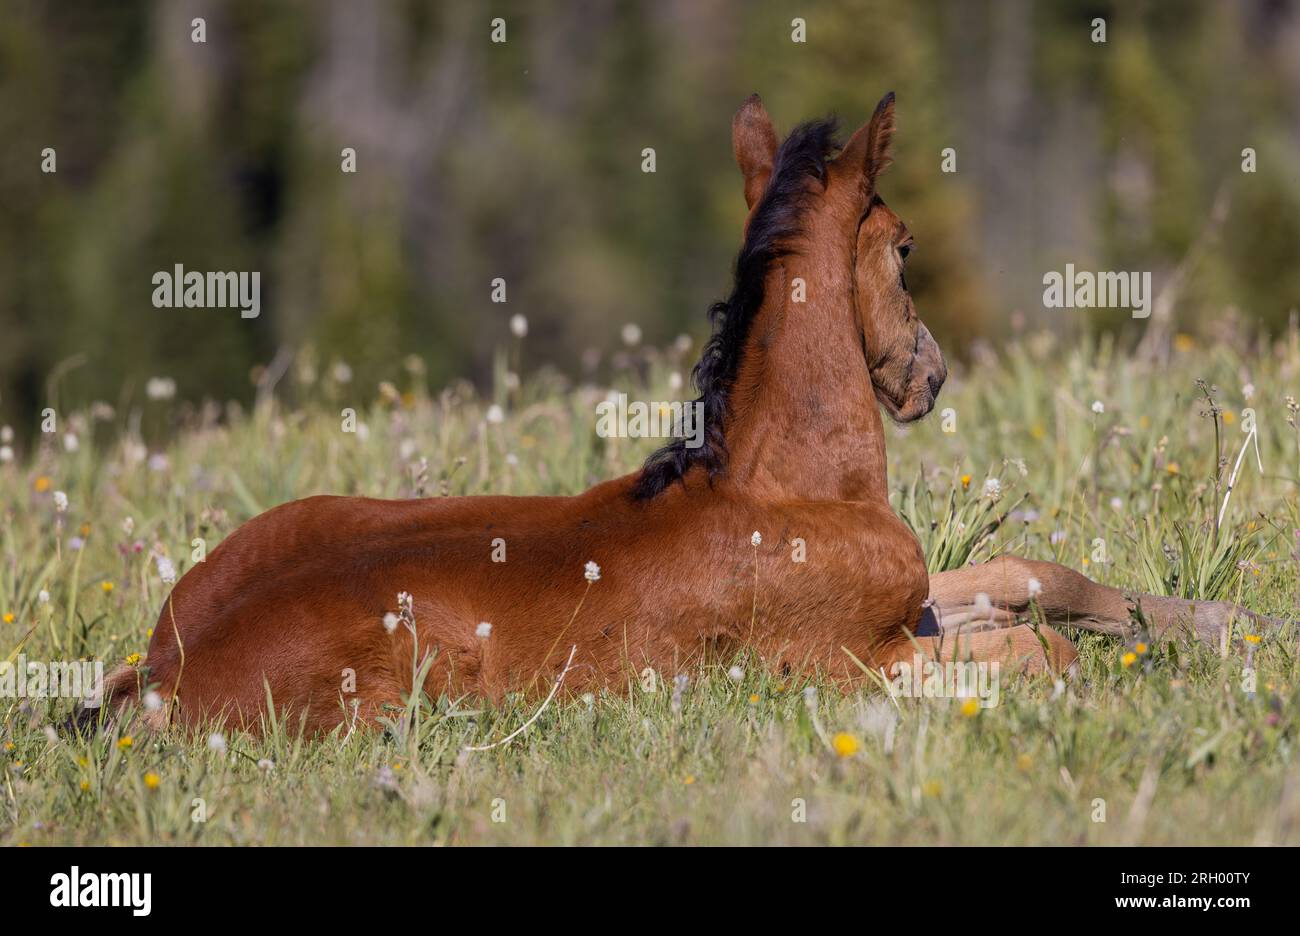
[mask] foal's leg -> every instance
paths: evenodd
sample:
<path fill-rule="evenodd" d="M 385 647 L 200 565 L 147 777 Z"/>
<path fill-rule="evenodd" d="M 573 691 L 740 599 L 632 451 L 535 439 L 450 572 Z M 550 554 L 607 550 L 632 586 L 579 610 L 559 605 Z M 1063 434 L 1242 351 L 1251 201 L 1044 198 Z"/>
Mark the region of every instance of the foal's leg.
<path fill-rule="evenodd" d="M 897 662 L 911 662 L 918 653 L 924 660 L 944 662 L 996 662 L 1009 673 L 1039 674 L 1048 672 L 1060 674 L 1072 669 L 1078 654 L 1072 643 L 1061 634 L 1049 628 L 1035 629 L 1025 625 L 1016 625 L 997 630 L 955 633 L 949 632 L 933 637 L 919 637 L 896 642 L 876 656 L 876 665 L 883 668 L 887 676 L 893 676 L 891 668 Z"/>
<path fill-rule="evenodd" d="M 1137 629 L 1130 615 L 1131 603 L 1121 590 L 1096 583 L 1081 574 L 1056 563 L 1003 556 L 983 564 L 931 575 L 930 596 L 936 607 L 940 628 L 946 632 L 1006 626 L 1029 611 L 1031 578 L 1039 583 L 1038 603 L 1048 623 L 1119 636 L 1132 635 Z M 1189 633 L 1216 646 L 1224 646 L 1231 621 L 1235 635 L 1274 630 L 1285 622 L 1255 614 L 1228 602 L 1214 601 L 1194 602 L 1181 599 L 1134 593 L 1154 637 L 1166 639 Z M 985 594 L 992 607 L 991 615 L 976 597 Z"/>

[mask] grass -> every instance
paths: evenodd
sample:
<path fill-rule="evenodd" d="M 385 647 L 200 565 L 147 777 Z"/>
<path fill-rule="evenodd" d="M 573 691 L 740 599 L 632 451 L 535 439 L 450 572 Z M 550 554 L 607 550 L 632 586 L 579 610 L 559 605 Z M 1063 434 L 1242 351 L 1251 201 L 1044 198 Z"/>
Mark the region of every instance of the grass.
<path fill-rule="evenodd" d="M 556 701 L 511 745 L 469 753 L 514 731 L 535 713 L 536 701 L 483 709 L 472 699 L 414 699 L 381 729 L 305 739 L 291 722 L 270 718 L 264 737 L 100 734 L 85 741 L 49 729 L 68 715 L 70 702 L 0 697 L 0 844 L 995 843 L 1300 843 L 1296 633 L 1294 627 L 1252 646 L 1253 686 L 1242 657 L 1201 646 L 1141 646 L 1080 634 L 1082 677 L 1064 685 L 1042 678 L 1003 685 L 999 706 L 973 711 L 950 699 L 893 699 L 882 689 L 845 697 L 827 685 L 786 684 L 748 658 L 611 694 Z M 357 387 L 306 357 L 250 412 L 148 400 L 119 413 L 103 405 L 63 416 L 58 431 L 0 466 L 0 659 L 121 661 L 143 650 L 167 589 L 157 556 L 165 555 L 180 571 L 250 516 L 281 501 L 321 492 L 401 497 L 487 492 L 569 493 L 634 467 L 653 443 L 595 438 L 594 406 L 610 386 L 647 400 L 670 399 L 669 375 L 688 370 L 680 351 L 637 348 L 609 362 L 605 384 L 573 386 L 542 369 L 519 384 L 511 375 L 525 347 L 503 352 L 490 399 L 460 385 L 431 394 L 416 360 L 380 389 Z M 1200 598 L 1226 598 L 1279 618 L 1297 616 L 1300 446 L 1287 394 L 1300 394 L 1300 340 L 1294 332 L 1264 351 L 1180 341 L 1168 367 L 1130 362 L 1108 345 L 1063 348 L 1037 334 L 959 369 L 926 422 L 889 433 L 895 504 L 917 531 L 935 570 L 1007 552 L 1060 561 L 1108 584 Z M 1255 408 L 1264 473 L 1245 457 L 1221 528 L 1216 522 L 1244 436 L 1240 428 L 1246 402 Z M 354 409 L 358 432 L 341 431 Z"/>

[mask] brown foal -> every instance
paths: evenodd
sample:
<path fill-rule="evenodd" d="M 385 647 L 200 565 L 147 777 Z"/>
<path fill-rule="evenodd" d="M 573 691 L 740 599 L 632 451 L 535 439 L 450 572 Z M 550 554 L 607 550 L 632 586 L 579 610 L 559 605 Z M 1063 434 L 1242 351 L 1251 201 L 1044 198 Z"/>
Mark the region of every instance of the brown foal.
<path fill-rule="evenodd" d="M 425 690 L 499 698 L 509 690 L 546 688 L 564 673 L 564 691 L 624 684 L 648 666 L 665 675 L 748 648 L 780 672 L 821 671 L 846 682 L 863 676 L 858 663 L 884 669 L 919 652 L 937 659 L 973 659 L 1031 671 L 1065 671 L 1077 654 L 1062 634 L 1019 623 L 1035 578 L 1048 622 L 1119 634 L 1131 620 L 1126 597 L 1058 565 L 1009 558 L 930 577 L 915 536 L 888 506 L 882 406 L 894 421 L 909 422 L 930 412 L 947 372 L 939 347 L 919 319 L 902 277 L 911 235 L 876 192 L 895 130 L 892 93 L 841 150 L 831 120 L 802 124 L 781 144 L 757 95 L 745 102 L 733 123 L 733 143 L 749 210 L 732 295 L 713 309 L 714 332 L 694 373 L 706 419 L 706 444 L 692 450 L 679 441 L 652 456 L 642 470 L 571 497 L 469 497 L 398 501 L 321 496 L 285 504 L 247 522 L 179 580 L 162 610 L 148 652 L 146 673 L 121 669 L 109 679 L 117 703 L 151 684 L 168 703 L 153 721 L 218 719 L 255 728 L 268 695 L 323 731 L 353 716 L 371 719 L 412 690 L 413 660 L 432 654 Z M 1158 637 L 1184 626 L 1213 641 L 1236 608 L 1147 597 L 1141 603 Z M 505 540 L 506 562 L 493 562 L 494 545 Z M 599 580 L 584 580 L 588 562 L 599 564 Z"/>

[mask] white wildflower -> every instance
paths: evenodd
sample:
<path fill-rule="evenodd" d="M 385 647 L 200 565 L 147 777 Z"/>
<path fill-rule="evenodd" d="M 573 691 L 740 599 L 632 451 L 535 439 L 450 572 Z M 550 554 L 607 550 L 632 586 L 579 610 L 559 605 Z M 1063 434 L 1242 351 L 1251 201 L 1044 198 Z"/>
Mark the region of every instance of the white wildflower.
<path fill-rule="evenodd" d="M 38 602 L 41 604 L 47 604 L 51 601 L 49 591 L 45 589 L 41 589 L 38 594 Z"/>
<path fill-rule="evenodd" d="M 65 492 L 59 490 L 54 492 L 53 497 L 53 501 L 56 511 L 62 513 L 67 511 L 69 506 L 68 498 Z"/>
<path fill-rule="evenodd" d="M 1030 577 L 1027 582 L 1028 595 L 1031 599 L 1041 594 L 1042 590 L 1042 586 L 1040 581 L 1034 577 Z"/>
<path fill-rule="evenodd" d="M 176 392 L 176 384 L 173 378 L 166 377 L 153 377 L 146 382 L 146 394 L 149 399 L 157 401 L 172 399 Z"/>
<path fill-rule="evenodd" d="M 680 390 L 683 386 L 683 376 L 678 372 L 675 371 L 670 374 L 668 380 L 670 390 L 675 392 Z"/>
<path fill-rule="evenodd" d="M 219 754 L 225 754 L 227 749 L 226 738 L 220 733 L 212 733 L 207 740 L 207 745 L 208 749 Z"/>
<path fill-rule="evenodd" d="M 492 404 L 487 408 L 485 416 L 487 422 L 494 424 L 501 424 L 504 420 L 504 412 L 500 405 Z"/>
<path fill-rule="evenodd" d="M 528 322 L 525 316 L 521 314 L 516 314 L 511 317 L 509 325 L 512 333 L 516 338 L 522 338 L 526 336 L 528 332 Z"/>
<path fill-rule="evenodd" d="M 167 584 L 173 584 L 176 580 L 176 570 L 174 565 L 168 557 L 160 554 L 155 554 L 155 561 L 160 579 Z"/>
<path fill-rule="evenodd" d="M 14 452 L 11 446 L 7 445 L 0 446 L 0 463 L 11 463 L 14 459 Z"/>
<path fill-rule="evenodd" d="M 373 783 L 375 787 L 386 792 L 397 792 L 399 785 L 395 773 L 389 765 L 382 765 L 377 772 L 373 779 Z"/>
<path fill-rule="evenodd" d="M 728 677 L 734 682 L 739 683 L 743 681 L 745 674 L 743 669 L 737 665 L 733 665 L 728 671 Z"/>
<path fill-rule="evenodd" d="M 680 713 L 682 706 L 683 696 L 688 684 L 688 677 L 684 674 L 678 674 L 674 677 L 673 684 L 673 689 L 670 702 L 670 709 L 675 714 Z"/>
<path fill-rule="evenodd" d="M 1091 405 L 1092 412 L 1099 415 L 1105 413 L 1105 407 L 1102 401 L 1098 400 L 1095 400 Z"/>
<path fill-rule="evenodd" d="M 491 623 L 483 621 L 478 624 L 475 632 L 477 637 L 484 640 L 488 639 L 491 634 L 493 625 Z"/>
<path fill-rule="evenodd" d="M 999 499 L 1002 493 L 999 479 L 995 478 L 987 478 L 984 483 L 983 491 L 983 495 L 995 501 Z"/>
<path fill-rule="evenodd" d="M 163 702 L 161 696 L 155 691 L 150 690 L 143 698 L 142 702 L 144 709 L 149 712 L 156 712 L 161 710 Z"/>
<path fill-rule="evenodd" d="M 1246 383 L 1242 388 L 1242 394 L 1245 401 L 1249 402 L 1254 396 L 1256 389 L 1253 383 Z"/>
<path fill-rule="evenodd" d="M 385 631 L 390 634 L 394 633 L 399 623 L 399 616 L 391 612 L 387 612 L 383 617 L 382 621 Z"/>
<path fill-rule="evenodd" d="M 981 618 L 991 618 L 993 613 L 993 609 L 989 595 L 983 592 L 975 594 L 974 605 L 977 616 Z"/>
<path fill-rule="evenodd" d="M 69 432 L 64 435 L 63 442 L 65 450 L 69 453 L 74 453 L 78 451 L 79 447 L 79 441 L 78 437 L 75 433 Z"/>
<path fill-rule="evenodd" d="M 633 323 L 630 323 L 623 326 L 621 336 L 624 343 L 630 347 L 636 346 L 642 340 L 642 332 L 639 326 Z"/>
<path fill-rule="evenodd" d="M 123 456 L 128 465 L 131 466 L 142 462 L 148 457 L 148 451 L 146 446 L 135 440 L 129 440 L 123 443 Z"/>
<path fill-rule="evenodd" d="M 762 539 L 761 533 L 758 531 L 754 531 L 751 536 L 751 544 L 756 547 L 761 545 Z"/>
<path fill-rule="evenodd" d="M 601 570 L 598 564 L 593 561 L 589 561 L 585 564 L 584 571 L 584 578 L 589 582 L 596 582 L 600 580 L 601 576 Z"/>

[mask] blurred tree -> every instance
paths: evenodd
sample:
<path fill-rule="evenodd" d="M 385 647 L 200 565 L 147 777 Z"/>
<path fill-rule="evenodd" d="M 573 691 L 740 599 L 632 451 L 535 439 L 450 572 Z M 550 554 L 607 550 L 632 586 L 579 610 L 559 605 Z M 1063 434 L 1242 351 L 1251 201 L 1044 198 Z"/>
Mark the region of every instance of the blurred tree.
<path fill-rule="evenodd" d="M 655 343 L 704 329 L 707 304 L 725 293 L 745 211 L 728 139 L 730 116 L 748 93 L 759 91 L 780 128 L 836 110 L 848 135 L 888 89 L 898 92 L 897 160 L 881 191 L 913 229 L 920 247 L 908 278 L 924 316 L 950 351 L 1034 321 L 1062 329 L 1143 331 L 1124 314 L 1043 310 L 1041 276 L 1061 267 L 1155 271 L 1157 291 L 1185 270 L 1170 329 L 1195 331 L 1231 306 L 1258 328 L 1278 328 L 1300 301 L 1300 5 L 1294 0 L 1158 2 L 984 0 L 887 4 L 878 0 L 652 0 L 545 5 L 505 0 L 489 9 L 469 0 L 151 0 L 7 0 L 0 38 L 0 420 L 32 432 L 41 406 L 104 399 L 130 407 L 151 375 L 174 376 L 184 398 L 251 399 L 251 373 L 281 349 L 311 349 L 320 363 L 347 362 L 363 396 L 418 354 L 433 385 L 459 374 L 485 380 L 513 313 L 530 319 L 524 366 L 552 363 L 578 374 L 587 349 L 612 350 L 629 322 Z M 151 275 L 180 263 L 190 270 L 260 270 L 263 286 L 262 317 L 243 321 L 235 310 L 153 309 Z M 1218 193 L 1229 205 L 1221 231 L 1203 238 Z M 1242 147 L 1257 150 L 1258 172 L 1240 172 Z M 40 172 L 43 148 L 57 149 L 58 173 Z M 507 280 L 508 303 L 491 302 L 492 278 Z M 193 17 L 206 18 L 207 42 L 190 41 Z M 357 173 L 341 171 L 343 148 L 356 149 Z M 507 42 L 491 42 L 493 17 L 505 20 Z M 1107 20 L 1106 43 L 1092 42 L 1094 17 Z M 944 149 L 956 151 L 957 172 L 941 171 Z M 642 172 L 644 149 L 655 150 L 656 172 Z M 803 20 L 806 42 L 792 41 L 795 18 Z"/>

